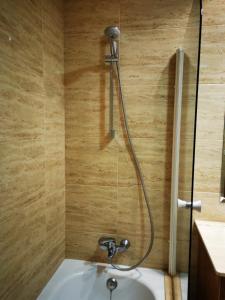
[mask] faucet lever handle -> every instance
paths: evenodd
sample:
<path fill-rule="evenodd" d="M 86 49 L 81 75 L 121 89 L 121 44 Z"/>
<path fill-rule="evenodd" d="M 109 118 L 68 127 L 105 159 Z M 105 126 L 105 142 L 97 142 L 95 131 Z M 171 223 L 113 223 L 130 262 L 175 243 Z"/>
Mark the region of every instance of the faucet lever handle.
<path fill-rule="evenodd" d="M 122 253 L 126 251 L 130 246 L 130 244 L 129 240 L 125 239 L 121 240 L 119 245 L 116 245 L 116 241 L 114 238 L 110 237 L 101 237 L 98 241 L 99 246 L 101 250 L 109 252 L 108 253 L 108 258 L 113 258 L 114 255 L 118 253 Z"/>
<path fill-rule="evenodd" d="M 110 237 L 101 237 L 98 242 L 98 243 L 100 247 L 103 251 L 106 251 L 113 246 L 117 245 L 116 244 L 116 240 L 114 238 Z"/>

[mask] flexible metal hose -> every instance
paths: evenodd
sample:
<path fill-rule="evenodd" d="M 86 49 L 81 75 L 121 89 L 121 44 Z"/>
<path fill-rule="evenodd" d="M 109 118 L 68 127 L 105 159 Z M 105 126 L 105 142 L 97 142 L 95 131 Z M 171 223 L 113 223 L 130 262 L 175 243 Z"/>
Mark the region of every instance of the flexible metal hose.
<path fill-rule="evenodd" d="M 127 138 L 128 144 L 131 151 L 132 159 L 138 176 L 140 180 L 141 184 L 148 213 L 150 226 L 151 235 L 149 243 L 148 248 L 144 256 L 135 264 L 130 267 L 122 268 L 113 264 L 112 259 L 112 257 L 109 261 L 112 266 L 116 269 L 122 271 L 129 271 L 134 269 L 139 266 L 146 259 L 150 253 L 152 249 L 154 241 L 154 227 L 152 215 L 150 206 L 149 199 L 145 184 L 144 179 L 140 165 L 137 156 L 135 152 L 130 133 L 127 119 L 126 108 L 125 106 L 123 94 L 121 80 L 120 75 L 119 64 L 120 63 L 116 62 L 116 73 L 118 81 L 119 89 L 119 96 L 121 108 L 122 108 L 123 118 L 124 127 Z"/>

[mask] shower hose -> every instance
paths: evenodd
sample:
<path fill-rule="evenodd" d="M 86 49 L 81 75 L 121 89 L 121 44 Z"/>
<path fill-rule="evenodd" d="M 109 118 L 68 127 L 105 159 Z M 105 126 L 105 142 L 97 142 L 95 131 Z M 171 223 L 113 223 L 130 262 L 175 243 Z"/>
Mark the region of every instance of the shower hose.
<path fill-rule="evenodd" d="M 138 267 L 147 258 L 151 251 L 153 246 L 154 238 L 154 227 L 152 215 L 149 200 L 148 194 L 146 188 L 142 171 L 136 154 L 135 151 L 130 133 L 127 118 L 126 109 L 124 101 L 123 93 L 120 75 L 119 64 L 118 62 L 115 62 L 116 68 L 116 75 L 118 80 L 119 94 L 119 98 L 123 116 L 123 120 L 125 132 L 127 137 L 128 145 L 131 151 L 132 160 L 134 164 L 138 178 L 139 178 L 143 192 L 146 205 L 148 213 L 150 226 L 151 235 L 146 253 L 145 254 L 137 263 L 129 267 L 122 268 L 113 264 L 112 258 L 109 259 L 109 263 L 116 269 L 122 271 L 129 271 L 134 269 Z"/>

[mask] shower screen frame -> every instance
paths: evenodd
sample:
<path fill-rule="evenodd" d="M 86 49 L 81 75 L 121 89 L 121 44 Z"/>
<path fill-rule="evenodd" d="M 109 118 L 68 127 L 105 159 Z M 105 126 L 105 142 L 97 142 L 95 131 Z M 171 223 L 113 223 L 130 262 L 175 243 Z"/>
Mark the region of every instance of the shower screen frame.
<path fill-rule="evenodd" d="M 200 71 L 201 49 L 202 34 L 203 12 L 203 1 L 199 0 L 199 32 L 198 47 L 197 68 L 196 86 L 195 105 L 194 127 L 193 145 L 193 149 L 192 170 L 192 178 L 191 199 L 191 209 L 190 218 L 189 245 L 189 254 L 188 275 L 188 283 L 187 300 L 191 300 L 191 271 L 192 265 L 191 267 L 192 257 L 192 247 L 193 219 L 193 209 L 194 193 L 195 171 L 195 161 L 196 139 L 197 128 L 198 106 L 199 84 Z"/>

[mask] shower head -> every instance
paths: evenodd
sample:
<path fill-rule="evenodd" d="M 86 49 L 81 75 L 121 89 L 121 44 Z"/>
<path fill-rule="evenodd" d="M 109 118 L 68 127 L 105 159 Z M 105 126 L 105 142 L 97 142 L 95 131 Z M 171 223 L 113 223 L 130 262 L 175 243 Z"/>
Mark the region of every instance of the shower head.
<path fill-rule="evenodd" d="M 118 27 L 114 26 L 108 26 L 110 27 L 106 27 L 104 31 L 105 35 L 106 36 L 111 39 L 114 40 L 118 39 L 119 35 L 120 35 L 120 31 Z"/>

